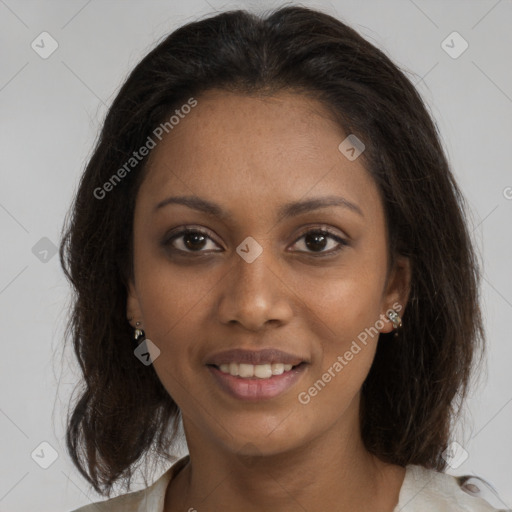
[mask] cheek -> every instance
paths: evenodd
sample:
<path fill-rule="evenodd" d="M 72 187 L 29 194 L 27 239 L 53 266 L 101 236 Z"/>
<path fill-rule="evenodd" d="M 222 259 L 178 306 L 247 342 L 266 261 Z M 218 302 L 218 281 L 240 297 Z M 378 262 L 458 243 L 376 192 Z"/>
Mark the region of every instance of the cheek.
<path fill-rule="evenodd" d="M 371 262 L 359 261 L 354 257 L 354 262 L 327 273 L 322 277 L 304 274 L 301 279 L 301 292 L 306 306 L 305 315 L 307 310 L 311 312 L 308 316 L 316 316 L 329 334 L 325 339 L 343 344 L 349 339 L 356 336 L 366 328 L 375 325 L 381 313 L 382 298 L 385 276 L 385 269 L 380 265 L 372 265 Z"/>
<path fill-rule="evenodd" d="M 178 403 L 186 398 L 186 391 L 195 378 L 195 373 L 189 363 L 200 359 L 199 342 L 204 336 L 204 327 L 209 309 L 206 305 L 212 285 L 196 275 L 187 277 L 187 272 L 171 268 L 169 264 L 165 265 L 155 263 L 139 270 L 139 294 L 142 312 L 144 319 L 146 336 L 159 348 L 160 354 L 154 361 L 154 367 L 162 383 L 169 393 Z"/>
<path fill-rule="evenodd" d="M 366 377 L 374 358 L 380 330 L 383 326 L 381 318 L 381 299 L 385 276 L 383 265 L 372 264 L 373 260 L 360 257 L 353 260 L 352 264 L 339 269 L 322 279 L 303 279 L 302 284 L 303 290 L 307 291 L 304 311 L 300 313 L 309 320 L 308 331 L 314 334 L 317 342 L 313 344 L 314 358 L 318 364 L 313 365 L 310 382 L 317 382 L 320 378 L 332 390 L 336 389 L 335 393 L 323 392 L 323 400 L 337 400 L 336 395 L 340 393 L 347 398 L 355 394 Z"/>
<path fill-rule="evenodd" d="M 314 296 L 310 296 L 310 303 L 317 305 L 315 310 L 309 313 L 309 318 L 320 318 L 322 321 L 312 320 L 309 326 L 317 341 L 313 346 L 313 363 L 310 368 L 310 374 L 298 391 L 297 399 L 303 408 L 301 413 L 304 419 L 323 414 L 325 422 L 330 423 L 342 416 L 358 394 L 374 360 L 379 334 L 375 324 L 379 317 L 378 302 L 375 298 L 375 291 L 369 286 L 365 287 L 359 282 L 348 280 L 340 283 L 333 283 L 333 289 L 329 288 L 322 298 Z"/>
<path fill-rule="evenodd" d="M 185 328 L 191 329 L 198 324 L 197 316 L 206 313 L 205 304 L 215 285 L 215 280 L 212 273 L 207 270 L 192 266 L 187 267 L 172 264 L 169 260 L 159 257 L 142 263 L 138 269 L 137 277 L 140 283 L 138 290 L 141 307 L 147 330 L 152 336 L 165 342 L 167 337 L 171 337 L 173 331 Z"/>

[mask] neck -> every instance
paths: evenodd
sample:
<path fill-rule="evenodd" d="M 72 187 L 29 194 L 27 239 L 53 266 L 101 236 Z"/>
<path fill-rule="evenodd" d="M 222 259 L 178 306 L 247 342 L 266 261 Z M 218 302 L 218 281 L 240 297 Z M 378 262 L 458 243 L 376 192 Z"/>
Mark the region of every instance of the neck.
<path fill-rule="evenodd" d="M 364 510 L 368 512 L 375 510 L 392 512 L 398 501 L 399 492 L 405 473 L 405 468 L 384 463 L 365 450 L 356 421 L 351 423 L 352 428 L 347 429 L 342 416 L 328 432 L 304 445 L 283 452 L 261 455 L 257 447 L 245 445 L 245 452 L 251 455 L 243 455 L 206 442 L 192 426 L 184 422 L 190 456 L 190 461 L 168 488 L 165 510 L 195 510 L 202 512 L 241 510 L 249 512 L 265 510 L 275 510 L 281 512 L 304 510 L 311 512 L 327 510 L 350 511 Z"/>

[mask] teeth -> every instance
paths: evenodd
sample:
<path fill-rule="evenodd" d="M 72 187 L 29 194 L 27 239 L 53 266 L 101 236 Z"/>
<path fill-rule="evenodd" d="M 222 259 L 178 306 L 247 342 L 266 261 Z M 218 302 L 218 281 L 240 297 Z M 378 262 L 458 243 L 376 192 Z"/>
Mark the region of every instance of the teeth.
<path fill-rule="evenodd" d="M 245 364 L 239 364 L 239 366 L 238 375 L 243 378 L 250 378 L 254 376 L 254 367 L 253 365 Z"/>
<path fill-rule="evenodd" d="M 280 363 L 275 363 L 271 365 L 272 375 L 279 375 L 283 373 L 284 371 L 284 364 Z"/>
<path fill-rule="evenodd" d="M 221 364 L 219 368 L 223 372 L 235 376 L 239 376 L 243 378 L 252 378 L 254 377 L 262 379 L 267 379 L 275 375 L 282 375 L 285 371 L 289 371 L 293 368 L 291 364 L 275 363 L 269 364 L 255 365 L 240 363 L 230 363 L 228 364 Z"/>

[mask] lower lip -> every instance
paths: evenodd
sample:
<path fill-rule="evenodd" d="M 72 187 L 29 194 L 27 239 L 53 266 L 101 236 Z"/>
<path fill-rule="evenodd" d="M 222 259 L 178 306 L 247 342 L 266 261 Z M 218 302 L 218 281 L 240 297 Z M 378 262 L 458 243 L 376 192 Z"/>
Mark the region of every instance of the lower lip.
<path fill-rule="evenodd" d="M 243 400 L 255 401 L 274 398 L 290 389 L 301 377 L 305 370 L 307 365 L 304 362 L 293 369 L 282 374 L 273 376 L 267 379 L 251 378 L 242 378 L 221 372 L 217 367 L 208 366 L 208 368 L 221 388 L 230 395 L 235 398 Z"/>

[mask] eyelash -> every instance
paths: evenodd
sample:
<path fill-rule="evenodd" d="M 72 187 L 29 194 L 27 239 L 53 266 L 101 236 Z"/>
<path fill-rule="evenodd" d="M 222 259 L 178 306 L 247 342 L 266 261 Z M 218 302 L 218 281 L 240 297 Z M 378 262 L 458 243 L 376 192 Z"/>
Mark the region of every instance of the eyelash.
<path fill-rule="evenodd" d="M 321 234 L 335 241 L 340 245 L 337 249 L 324 252 L 304 251 L 298 251 L 301 253 L 310 255 L 314 257 L 325 257 L 332 256 L 340 252 L 345 247 L 349 245 L 347 241 L 325 228 L 313 228 L 306 231 L 299 236 L 293 244 L 294 245 L 301 239 L 307 235 L 312 234 Z M 186 228 L 167 237 L 162 242 L 162 246 L 169 247 L 174 252 L 197 256 L 201 256 L 205 251 L 194 251 L 179 249 L 171 246 L 172 242 L 177 239 L 191 233 L 204 235 L 204 236 L 213 241 L 207 233 L 197 228 Z M 221 251 L 213 251 L 217 253 Z"/>

